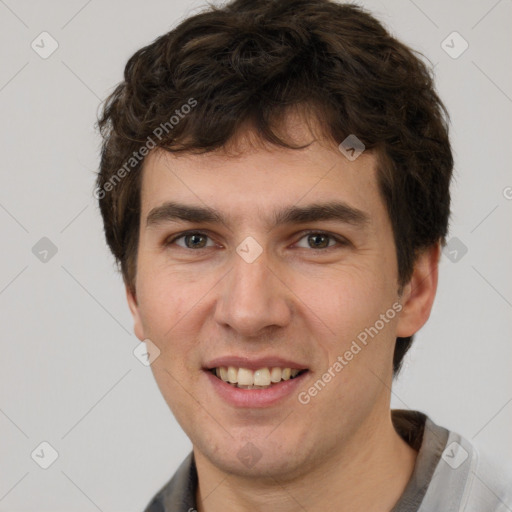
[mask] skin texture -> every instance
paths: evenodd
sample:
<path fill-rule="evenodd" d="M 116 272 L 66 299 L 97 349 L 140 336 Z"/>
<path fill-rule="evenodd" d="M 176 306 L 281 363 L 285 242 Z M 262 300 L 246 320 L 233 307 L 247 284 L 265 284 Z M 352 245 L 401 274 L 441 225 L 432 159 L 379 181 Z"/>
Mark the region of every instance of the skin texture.
<path fill-rule="evenodd" d="M 417 454 L 394 432 L 389 411 L 394 338 L 413 335 L 428 319 L 436 292 L 439 244 L 419 255 L 412 279 L 399 296 L 396 253 L 390 221 L 377 187 L 375 156 L 367 151 L 351 163 L 334 144 L 315 136 L 299 119 L 289 116 L 286 129 L 296 143 L 315 142 L 305 150 L 291 150 L 255 143 L 250 129 L 239 133 L 230 149 L 202 155 L 176 155 L 155 151 L 147 157 L 143 171 L 141 217 L 135 295 L 125 288 L 138 339 L 150 339 L 161 351 L 151 367 L 159 387 L 175 417 L 192 442 L 199 475 L 198 511 L 219 511 L 300 510 L 389 511 L 401 495 L 411 475 Z M 260 409 L 235 408 L 218 397 L 202 367 L 211 358 L 229 355 L 254 357 L 279 356 L 303 363 L 309 370 L 300 391 L 307 390 L 350 346 L 353 340 L 398 301 L 402 310 L 307 404 L 300 404 L 295 393 L 277 406 Z M 330 220 L 300 225 L 280 225 L 270 229 L 267 222 L 273 209 L 339 199 L 365 212 L 371 218 L 365 229 Z M 180 221 L 146 227 L 146 218 L 151 209 L 169 200 L 217 209 L 228 218 L 227 224 L 196 224 Z M 264 250 L 252 264 L 237 255 L 236 247 L 251 235 Z M 165 247 L 165 241 L 187 229 L 205 231 L 209 238 L 200 239 L 201 250 L 182 238 Z M 341 246 L 331 238 L 324 240 L 329 249 L 315 247 L 303 230 L 324 231 L 349 241 Z M 261 459 L 250 468 L 241 463 L 236 454 L 250 441 L 261 452 Z"/>

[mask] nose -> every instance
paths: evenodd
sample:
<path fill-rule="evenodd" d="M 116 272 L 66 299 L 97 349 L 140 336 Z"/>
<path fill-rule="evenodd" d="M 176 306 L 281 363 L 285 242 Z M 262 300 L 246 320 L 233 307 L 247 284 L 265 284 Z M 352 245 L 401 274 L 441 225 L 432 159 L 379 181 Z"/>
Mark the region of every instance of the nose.
<path fill-rule="evenodd" d="M 235 252 L 233 256 L 233 268 L 221 282 L 220 294 L 216 305 L 215 314 L 215 321 L 224 327 L 230 327 L 241 336 L 248 337 L 256 337 L 259 333 L 273 330 L 276 326 L 285 327 L 290 321 L 292 307 L 291 303 L 293 295 L 284 283 L 284 279 L 275 269 L 270 267 L 269 260 L 265 251 L 254 261 L 250 263 L 246 261 Z"/>

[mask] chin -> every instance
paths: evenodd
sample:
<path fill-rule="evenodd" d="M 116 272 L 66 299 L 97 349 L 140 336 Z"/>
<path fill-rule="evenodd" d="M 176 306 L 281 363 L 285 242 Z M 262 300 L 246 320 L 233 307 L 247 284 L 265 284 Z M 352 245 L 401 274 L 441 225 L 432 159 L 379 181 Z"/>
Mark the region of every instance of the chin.
<path fill-rule="evenodd" d="M 204 438 L 194 445 L 210 463 L 225 473 L 245 477 L 267 479 L 275 484 L 275 480 L 284 481 L 294 479 L 308 464 L 304 463 L 308 457 L 303 445 L 289 435 L 285 438 L 276 438 L 269 440 L 268 429 L 260 435 L 243 435 L 238 438 L 233 438 L 227 434 L 222 439 L 215 443 L 210 442 Z M 301 445 L 300 451 L 296 448 Z"/>

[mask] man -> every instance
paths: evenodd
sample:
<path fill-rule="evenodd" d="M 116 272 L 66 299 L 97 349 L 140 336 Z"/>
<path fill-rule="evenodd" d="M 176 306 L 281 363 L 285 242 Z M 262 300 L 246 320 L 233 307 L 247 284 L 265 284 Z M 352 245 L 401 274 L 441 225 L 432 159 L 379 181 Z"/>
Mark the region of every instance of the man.
<path fill-rule="evenodd" d="M 390 387 L 415 334 L 428 319 L 436 292 L 440 251 L 447 234 L 453 161 L 448 134 L 448 115 L 433 86 L 429 70 L 411 50 L 391 36 L 378 21 L 360 7 L 323 0 L 237 1 L 185 19 L 178 27 L 132 55 L 126 66 L 124 80 L 107 100 L 99 124 L 104 140 L 96 191 L 104 221 L 106 239 L 121 268 L 138 339 L 146 342 L 154 376 L 166 401 L 194 447 L 175 475 L 150 502 L 146 511 L 393 511 L 497 511 L 511 508 L 510 480 L 500 476 L 465 438 L 438 425 L 419 411 L 390 411 Z"/>

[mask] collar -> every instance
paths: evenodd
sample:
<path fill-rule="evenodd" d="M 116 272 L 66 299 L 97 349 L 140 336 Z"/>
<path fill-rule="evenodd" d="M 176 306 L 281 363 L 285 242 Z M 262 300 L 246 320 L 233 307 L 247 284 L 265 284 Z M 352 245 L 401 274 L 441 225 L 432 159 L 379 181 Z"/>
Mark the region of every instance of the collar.
<path fill-rule="evenodd" d="M 440 459 L 448 438 L 449 430 L 434 424 L 423 412 L 407 410 L 391 410 L 392 421 L 396 431 L 411 447 L 418 451 L 418 455 L 413 473 L 400 499 L 391 512 L 409 512 L 418 510 L 429 486 L 436 467 Z M 196 493 L 198 482 L 197 470 L 192 450 L 181 464 L 172 478 L 154 497 L 147 507 L 144 512 L 188 512 L 197 510 Z"/>

